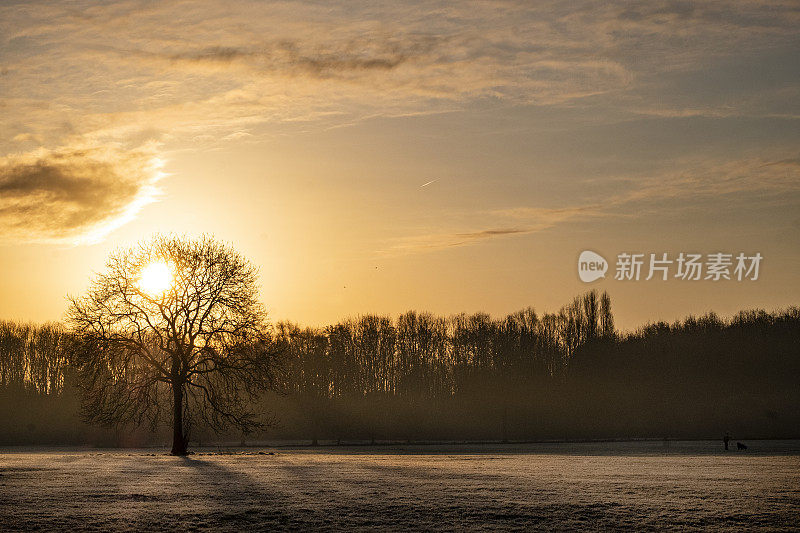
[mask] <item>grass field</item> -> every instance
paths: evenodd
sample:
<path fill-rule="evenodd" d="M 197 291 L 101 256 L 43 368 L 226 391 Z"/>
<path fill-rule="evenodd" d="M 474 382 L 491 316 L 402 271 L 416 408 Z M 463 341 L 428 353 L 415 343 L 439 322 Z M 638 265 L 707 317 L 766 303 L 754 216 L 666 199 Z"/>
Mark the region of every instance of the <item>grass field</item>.
<path fill-rule="evenodd" d="M 800 441 L 752 441 L 747 452 L 723 452 L 721 442 L 627 443 L 465 445 L 292 448 L 278 447 L 222 451 L 206 449 L 185 458 L 172 457 L 159 450 L 55 450 L 8 448 L 0 450 L 0 522 L 2 529 L 138 530 L 361 529 L 397 530 L 662 528 L 743 529 L 792 529 L 800 523 Z"/>

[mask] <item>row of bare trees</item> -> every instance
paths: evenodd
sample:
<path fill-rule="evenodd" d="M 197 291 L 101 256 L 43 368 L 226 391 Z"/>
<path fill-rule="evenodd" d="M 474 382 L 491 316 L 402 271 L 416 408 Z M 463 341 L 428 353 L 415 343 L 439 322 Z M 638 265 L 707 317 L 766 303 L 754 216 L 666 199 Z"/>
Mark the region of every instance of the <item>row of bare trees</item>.
<path fill-rule="evenodd" d="M 608 438 L 651 436 L 714 436 L 730 430 L 738 434 L 793 437 L 800 419 L 794 406 L 800 398 L 796 384 L 800 376 L 800 308 L 772 312 L 746 311 L 726 320 L 711 314 L 675 322 L 650 324 L 628 334 L 615 333 L 609 296 L 592 292 L 578 297 L 558 312 L 539 315 L 529 308 L 500 319 L 481 313 L 443 317 L 410 311 L 396 318 L 366 315 L 322 328 L 303 328 L 290 323 L 277 323 L 266 341 L 269 353 L 281 353 L 281 371 L 276 373 L 276 387 L 285 394 L 272 394 L 254 403 L 245 394 L 242 409 L 263 416 L 274 416 L 281 424 L 261 434 L 262 438 L 362 439 L 385 440 L 448 439 Z M 88 443 L 112 437 L 77 424 L 77 390 L 82 375 L 74 366 L 90 356 L 72 333 L 57 325 L 34 326 L 0 321 L 0 435 L 5 443 L 63 442 Z M 213 426 L 196 415 L 194 438 L 211 439 Z M 157 401 L 160 408 L 169 409 L 169 398 Z M 241 385 L 232 383 L 228 389 L 239 394 Z M 127 428 L 113 437 L 130 438 Z M 126 383 L 118 372 L 112 383 Z M 203 405 L 196 411 L 213 417 Z M 104 397 L 89 393 L 87 401 Z M 240 438 L 235 431 L 226 438 Z"/>
<path fill-rule="evenodd" d="M 285 364 L 285 388 L 290 392 L 336 397 L 376 394 L 410 394 L 434 397 L 456 394 L 471 383 L 491 375 L 522 378 L 558 378 L 564 375 L 571 356 L 579 346 L 594 338 L 609 338 L 615 335 L 608 294 L 590 292 L 553 314 L 538 315 L 531 307 L 498 320 L 484 313 L 454 315 L 447 318 L 411 311 L 401 315 L 396 320 L 383 316 L 367 315 L 320 329 L 306 328 L 287 322 L 276 324 L 274 340 Z M 0 321 L 0 389 L 18 388 L 46 395 L 59 394 L 64 388 L 64 373 L 74 349 L 74 338 L 60 323 L 37 325 Z"/>
<path fill-rule="evenodd" d="M 800 307 L 790 308 L 769 313 L 762 310 L 743 311 L 726 320 L 712 313 L 671 323 L 661 322 L 647 325 L 610 343 L 593 343 L 578 350 L 570 363 L 569 385 L 580 411 L 574 420 L 580 424 L 586 434 L 618 437 L 623 436 L 660 435 L 696 437 L 707 436 L 719 437 L 727 432 L 752 438 L 796 438 L 800 424 L 800 412 L 797 408 L 800 397 Z"/>
<path fill-rule="evenodd" d="M 277 325 L 275 339 L 285 358 L 288 388 L 291 392 L 320 397 L 353 397 L 376 394 L 409 395 L 430 398 L 451 396 L 491 379 L 516 380 L 564 379 L 572 356 L 579 347 L 594 339 L 613 338 L 615 334 L 610 298 L 592 291 L 576 299 L 557 313 L 538 315 L 531 307 L 497 320 L 484 313 L 456 315 L 446 318 L 427 313 L 408 312 L 393 320 L 389 317 L 370 315 L 343 321 L 322 329 L 306 328 L 285 321 Z"/>
<path fill-rule="evenodd" d="M 61 325 L 53 323 L 38 325 L 17 323 L 9 321 L 0 321 L 0 390 L 26 390 L 41 394 L 60 394 L 64 386 L 64 370 L 68 363 L 71 341 L 71 337 Z"/>

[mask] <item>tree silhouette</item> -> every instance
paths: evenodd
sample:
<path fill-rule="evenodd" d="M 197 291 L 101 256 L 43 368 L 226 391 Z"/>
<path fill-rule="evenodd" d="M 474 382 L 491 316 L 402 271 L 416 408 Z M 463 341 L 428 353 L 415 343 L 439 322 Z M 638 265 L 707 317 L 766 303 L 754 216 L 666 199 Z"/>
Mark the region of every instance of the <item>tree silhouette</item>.
<path fill-rule="evenodd" d="M 190 424 L 195 417 L 216 431 L 232 426 L 245 434 L 265 424 L 251 408 L 257 395 L 275 384 L 276 357 L 273 351 L 264 309 L 257 299 L 257 270 L 233 249 L 209 237 L 193 240 L 180 237 L 156 237 L 133 248 L 113 253 L 108 260 L 106 271 L 95 276 L 87 295 L 81 298 L 71 297 L 68 319 L 80 342 L 74 361 L 79 370 L 85 416 L 89 421 L 109 425 L 149 422 L 152 427 L 171 416 L 173 431 L 172 454 L 186 455 Z M 166 274 L 163 287 L 153 287 L 144 277 L 153 265 L 160 265 Z"/>
<path fill-rule="evenodd" d="M 363 315 L 320 328 L 305 328 L 286 322 L 278 324 L 271 336 L 245 335 L 241 344 L 267 353 L 267 341 L 281 352 L 280 388 L 286 392 L 247 405 L 257 413 L 280 408 L 281 424 L 269 432 L 270 438 L 351 439 L 548 439 L 553 438 L 696 437 L 733 431 L 736 435 L 797 437 L 800 366 L 800 311 L 797 307 L 770 313 L 760 310 L 744 311 L 728 319 L 709 314 L 672 323 L 653 323 L 631 332 L 615 332 L 610 296 L 601 292 L 580 295 L 557 312 L 537 314 L 531 307 L 496 320 L 483 313 L 445 317 L 411 311 L 398 317 Z M 105 341 L 100 334 L 76 334 L 55 324 L 34 325 L 0 321 L 0 444 L 118 443 L 144 438 L 143 433 L 128 431 L 100 432 L 76 423 L 77 401 L 75 364 L 81 363 L 85 406 L 95 420 L 113 424 L 153 415 L 158 407 L 169 417 L 175 397 L 169 383 L 155 373 L 156 384 L 149 389 L 145 377 L 154 375 L 122 340 Z M 197 404 L 204 392 L 195 385 L 184 384 L 185 418 L 192 411 L 213 419 L 211 407 Z M 151 393 L 153 406 L 145 410 L 127 395 Z M 158 335 L 142 332 L 142 344 L 159 354 Z M 235 425 L 223 438 L 240 437 L 241 426 Z M 205 377 L 192 375 L 191 382 L 206 386 Z M 129 359 L 110 359 L 114 349 Z M 241 394 L 244 389 L 239 385 L 231 391 Z M 223 390 L 214 379 L 215 393 Z"/>

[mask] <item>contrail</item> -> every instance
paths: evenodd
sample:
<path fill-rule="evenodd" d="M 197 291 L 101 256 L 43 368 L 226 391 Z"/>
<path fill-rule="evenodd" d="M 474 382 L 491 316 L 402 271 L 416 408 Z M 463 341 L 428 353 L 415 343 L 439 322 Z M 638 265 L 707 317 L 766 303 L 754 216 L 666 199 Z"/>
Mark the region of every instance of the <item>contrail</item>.
<path fill-rule="evenodd" d="M 420 188 L 423 188 L 428 186 L 439 180 L 438 178 L 427 182 L 420 186 Z"/>

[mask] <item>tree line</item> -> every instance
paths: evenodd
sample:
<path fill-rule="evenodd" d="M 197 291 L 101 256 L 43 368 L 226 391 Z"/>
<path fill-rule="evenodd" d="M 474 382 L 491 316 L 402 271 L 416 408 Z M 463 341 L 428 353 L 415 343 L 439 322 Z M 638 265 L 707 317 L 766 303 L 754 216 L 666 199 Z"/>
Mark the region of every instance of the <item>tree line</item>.
<path fill-rule="evenodd" d="M 25 390 L 43 395 L 58 395 L 64 390 L 64 374 L 69 361 L 70 347 L 72 338 L 61 324 L 55 323 L 48 323 L 40 325 L 29 324 L 0 320 L 0 390 Z"/>
<path fill-rule="evenodd" d="M 565 380 L 571 358 L 580 346 L 598 339 L 616 338 L 610 296 L 593 291 L 579 297 L 556 313 L 537 314 L 533 308 L 527 308 L 497 321 L 485 313 L 463 314 L 446 317 L 412 311 L 402 314 L 395 320 L 386 316 L 366 315 L 323 328 L 304 328 L 289 322 L 277 323 L 274 341 L 285 356 L 287 390 L 297 394 L 335 398 L 377 395 L 418 396 L 424 398 L 439 398 L 457 395 L 486 380 Z"/>
<path fill-rule="evenodd" d="M 396 317 L 365 315 L 320 328 L 309 328 L 285 321 L 273 325 L 270 341 L 281 358 L 281 370 L 276 377 L 277 390 L 257 402 L 252 409 L 279 422 L 275 427 L 247 437 L 251 439 L 279 438 L 313 440 L 517 439 L 660 437 L 715 437 L 727 431 L 749 437 L 797 437 L 800 370 L 800 308 L 771 312 L 745 311 L 725 320 L 712 313 L 671 323 L 654 323 L 624 334 L 615 330 L 609 295 L 593 291 L 578 297 L 555 313 L 537 314 L 531 307 L 498 319 L 482 313 L 444 317 L 411 311 Z M 4 444 L 36 442 L 131 442 L 133 429 L 95 430 L 79 423 L 78 384 L 72 362 L 75 345 L 73 334 L 59 324 L 33 325 L 2 321 L 0 327 L 0 440 Z M 199 429 L 193 438 L 211 440 L 211 433 Z M 152 438 L 139 433 L 138 443 Z"/>

